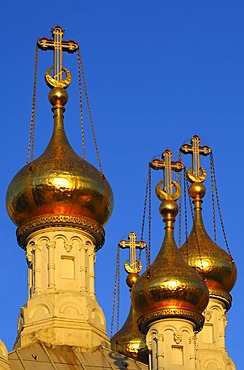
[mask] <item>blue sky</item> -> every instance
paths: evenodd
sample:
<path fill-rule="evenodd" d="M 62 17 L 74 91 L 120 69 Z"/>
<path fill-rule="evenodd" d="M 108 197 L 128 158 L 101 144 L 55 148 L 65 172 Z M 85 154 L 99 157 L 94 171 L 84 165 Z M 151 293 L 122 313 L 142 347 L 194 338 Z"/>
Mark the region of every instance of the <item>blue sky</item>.
<path fill-rule="evenodd" d="M 14 0 L 0 4 L 1 60 L 1 111 L 0 140 L 2 154 L 0 158 L 1 173 L 0 202 L 0 242 L 2 253 L 0 273 L 1 285 L 0 319 L 0 336 L 10 349 L 13 344 L 16 334 L 17 317 L 20 306 L 24 304 L 27 294 L 27 271 L 24 253 L 16 244 L 15 227 L 8 218 L 5 209 L 5 196 L 7 187 L 13 176 L 25 163 L 31 113 L 35 45 L 37 38 L 45 36 L 50 37 L 50 29 L 59 23 L 65 30 L 65 39 L 74 39 L 79 43 L 83 59 L 96 133 L 104 171 L 114 191 L 115 203 L 114 213 L 106 228 L 106 244 L 97 256 L 96 273 L 97 279 L 96 286 L 98 299 L 108 318 L 108 333 L 110 326 L 114 272 L 117 243 L 133 230 L 140 234 L 147 166 L 152 157 L 159 157 L 166 146 L 171 149 L 176 160 L 179 147 L 196 133 L 200 136 L 204 145 L 209 145 L 213 150 L 220 198 L 228 241 L 238 268 L 238 280 L 232 292 L 234 305 L 228 313 L 227 348 L 239 369 L 242 364 L 240 347 L 244 344 L 240 333 L 241 305 L 243 293 L 243 254 L 242 250 L 243 206 L 243 172 L 241 162 L 243 154 L 244 90 L 244 3 L 240 1 L 189 1 L 175 0 L 145 1 L 89 0 L 51 1 L 18 1 Z M 46 68 L 52 64 L 52 52 L 40 52 L 39 57 L 35 151 L 36 157 L 43 151 L 49 139 L 52 127 L 52 115 L 47 98 L 48 91 L 43 78 Z M 70 55 L 64 57 L 64 64 L 73 73 L 74 81 L 69 90 L 69 100 L 65 116 L 66 130 L 70 141 L 77 152 L 81 152 L 76 56 Z M 158 210 L 158 201 L 153 195 L 152 256 L 156 255 L 163 239 L 163 227 Z M 122 291 L 121 324 L 128 313 L 129 295 L 122 274 Z M 211 236 L 209 190 L 204 203 L 205 224 Z M 87 159 L 94 162 L 94 151 L 88 132 L 87 143 Z M 153 173 L 154 185 L 161 177 L 161 173 Z M 209 170 L 209 161 L 205 157 L 202 162 L 203 167 Z M 185 157 L 184 161 L 189 167 L 191 158 Z M 124 252 L 121 258 L 125 260 L 129 256 Z M 225 245 L 220 238 L 220 246 Z"/>

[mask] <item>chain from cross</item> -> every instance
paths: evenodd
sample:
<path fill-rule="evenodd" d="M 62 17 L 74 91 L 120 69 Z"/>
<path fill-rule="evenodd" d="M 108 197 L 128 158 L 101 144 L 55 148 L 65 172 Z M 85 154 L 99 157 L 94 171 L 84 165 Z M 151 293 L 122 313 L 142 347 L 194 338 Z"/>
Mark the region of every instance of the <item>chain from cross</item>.
<path fill-rule="evenodd" d="M 184 154 L 192 154 L 192 166 L 188 168 L 187 173 L 187 177 L 190 182 L 198 182 L 200 183 L 206 180 L 207 174 L 205 170 L 200 165 L 200 155 L 206 156 L 210 154 L 212 150 L 211 149 L 210 147 L 206 146 L 200 146 L 200 140 L 199 136 L 195 135 L 191 138 L 191 145 L 187 144 L 185 144 L 180 147 L 180 151 Z"/>
<path fill-rule="evenodd" d="M 45 78 L 47 84 L 50 88 L 57 87 L 67 88 L 70 84 L 72 79 L 71 74 L 69 70 L 63 67 L 62 62 L 63 57 L 62 53 L 64 52 L 73 53 L 77 51 L 79 47 L 77 43 L 71 40 L 69 41 L 63 41 L 64 30 L 60 26 L 56 26 L 52 31 L 53 39 L 42 38 L 37 41 L 37 46 L 42 50 L 54 50 L 54 57 L 53 66 L 49 67 L 46 72 Z M 53 76 L 51 76 L 51 69 L 55 70 Z M 66 76 L 63 80 L 63 72 Z"/>
<path fill-rule="evenodd" d="M 162 154 L 162 159 L 154 159 L 149 163 L 150 167 L 156 170 L 163 170 L 163 179 L 157 184 L 156 189 L 156 193 L 158 198 L 163 201 L 166 200 L 176 200 L 180 197 L 181 193 L 181 187 L 176 181 L 172 181 L 172 171 L 179 172 L 184 169 L 184 164 L 179 161 L 172 161 L 172 152 L 167 148 Z M 175 192 L 172 191 L 175 187 Z M 163 190 L 162 188 L 163 185 Z"/>
<path fill-rule="evenodd" d="M 119 247 L 124 248 L 129 248 L 129 260 L 126 260 L 124 267 L 127 273 L 138 273 L 142 270 L 142 265 L 141 261 L 136 258 L 136 249 L 143 249 L 146 247 L 146 243 L 141 240 L 136 242 L 137 236 L 135 232 L 130 232 L 128 236 L 128 240 L 123 240 L 118 243 Z"/>

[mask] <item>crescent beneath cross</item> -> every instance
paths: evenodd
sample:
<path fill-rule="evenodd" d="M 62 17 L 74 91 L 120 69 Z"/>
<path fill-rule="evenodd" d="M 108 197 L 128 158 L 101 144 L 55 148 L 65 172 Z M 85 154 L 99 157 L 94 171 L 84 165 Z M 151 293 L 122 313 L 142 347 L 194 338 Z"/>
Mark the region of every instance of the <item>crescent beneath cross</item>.
<path fill-rule="evenodd" d="M 157 197 L 162 201 L 167 200 L 176 200 L 180 197 L 181 193 L 181 189 L 180 185 L 177 182 L 173 181 L 172 184 L 175 189 L 175 191 L 176 192 L 169 194 L 162 189 L 162 185 L 164 185 L 165 184 L 164 180 L 162 180 L 156 185 L 156 189 L 155 189 Z"/>
<path fill-rule="evenodd" d="M 53 68 L 52 66 L 48 68 L 45 75 L 45 78 L 47 85 L 51 88 L 57 87 L 66 88 L 69 86 L 72 80 L 72 76 L 69 70 L 65 68 L 62 68 L 62 71 L 66 74 L 66 78 L 62 80 L 59 81 L 52 77 L 50 73 Z"/>
<path fill-rule="evenodd" d="M 197 176 L 195 176 L 192 172 L 192 167 L 189 167 L 187 171 L 187 177 L 189 181 L 193 183 L 194 182 L 199 182 L 201 183 L 206 180 L 207 174 L 206 170 L 201 167 L 200 166 L 199 173 L 201 173 Z"/>
<path fill-rule="evenodd" d="M 140 260 L 136 260 L 135 267 L 133 267 L 130 265 L 128 260 L 126 260 L 125 265 L 124 264 L 125 270 L 129 273 L 138 273 L 140 272 L 142 268 L 142 264 Z"/>

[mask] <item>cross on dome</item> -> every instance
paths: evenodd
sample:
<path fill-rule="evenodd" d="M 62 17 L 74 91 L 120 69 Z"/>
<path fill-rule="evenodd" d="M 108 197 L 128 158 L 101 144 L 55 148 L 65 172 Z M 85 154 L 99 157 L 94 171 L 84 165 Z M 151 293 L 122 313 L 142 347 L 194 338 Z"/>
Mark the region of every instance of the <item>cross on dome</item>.
<path fill-rule="evenodd" d="M 129 273 L 138 273 L 141 271 L 142 267 L 141 261 L 136 258 L 136 249 L 143 249 L 146 247 L 146 243 L 141 240 L 136 242 L 137 236 L 135 232 L 130 232 L 128 236 L 128 240 L 123 240 L 118 243 L 118 245 L 122 248 L 129 248 L 129 260 L 126 261 L 124 266 L 126 271 Z"/>
<path fill-rule="evenodd" d="M 206 156 L 210 154 L 212 150 L 211 149 L 210 147 L 206 146 L 200 146 L 200 138 L 198 135 L 194 135 L 191 139 L 191 144 L 193 145 L 185 144 L 180 147 L 180 151 L 184 154 L 192 154 L 192 167 L 190 167 L 187 171 L 187 176 L 189 181 L 194 182 L 203 182 L 206 178 L 206 171 L 202 168 L 200 166 L 200 155 Z"/>
<path fill-rule="evenodd" d="M 53 66 L 48 68 L 45 76 L 48 86 L 52 88 L 55 87 L 61 87 L 65 88 L 68 87 L 71 81 L 71 73 L 65 68 L 63 68 L 62 61 L 62 52 L 74 53 L 78 50 L 79 46 L 75 41 L 71 40 L 67 41 L 63 41 L 64 30 L 59 26 L 55 26 L 52 31 L 53 39 L 42 38 L 37 41 L 37 46 L 42 50 L 52 50 L 55 52 L 53 53 L 54 57 Z M 54 72 L 53 77 L 49 74 L 53 68 Z M 65 72 L 66 76 L 63 80 L 63 72 Z"/>
<path fill-rule="evenodd" d="M 157 195 L 160 200 L 175 200 L 179 198 L 181 190 L 180 189 L 180 185 L 176 182 L 172 180 L 172 171 L 179 172 L 184 168 L 184 164 L 179 161 L 172 161 L 172 152 L 167 148 L 162 154 L 162 159 L 155 159 L 150 162 L 150 167 L 156 170 L 163 169 L 163 180 L 158 183 L 156 190 Z M 161 189 L 161 185 L 164 185 L 164 190 Z M 176 190 L 173 194 L 173 188 L 176 188 Z"/>

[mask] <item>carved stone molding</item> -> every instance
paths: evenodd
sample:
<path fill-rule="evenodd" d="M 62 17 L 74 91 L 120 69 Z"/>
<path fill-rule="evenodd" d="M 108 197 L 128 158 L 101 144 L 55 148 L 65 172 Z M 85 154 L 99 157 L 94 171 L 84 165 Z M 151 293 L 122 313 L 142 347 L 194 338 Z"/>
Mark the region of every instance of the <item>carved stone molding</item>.
<path fill-rule="evenodd" d="M 176 344 L 180 344 L 182 341 L 182 333 L 176 332 L 174 334 L 174 340 Z"/>
<path fill-rule="evenodd" d="M 202 328 L 204 321 L 204 317 L 200 314 L 189 310 L 183 309 L 173 309 L 168 308 L 170 309 L 164 309 L 156 310 L 148 314 L 142 315 L 138 321 L 138 324 L 142 332 L 146 333 L 148 327 L 153 321 L 165 318 L 180 318 L 191 321 L 195 324 L 195 330 L 198 331 Z"/>
<path fill-rule="evenodd" d="M 28 236 L 34 232 L 45 228 L 56 227 L 71 227 L 80 229 L 84 230 L 94 237 L 96 250 L 100 249 L 104 245 L 105 234 L 104 229 L 96 222 L 88 218 L 76 216 L 62 215 L 47 215 L 45 216 L 35 217 L 29 221 L 22 223 L 18 228 L 16 233 L 18 242 L 20 246 L 24 249 L 26 249 L 27 240 Z"/>
<path fill-rule="evenodd" d="M 232 299 L 231 295 L 224 291 L 219 290 L 215 290 L 211 289 L 210 288 L 209 293 L 210 298 L 215 298 L 220 300 L 225 303 L 226 308 L 227 312 L 231 307 L 232 303 Z"/>
<path fill-rule="evenodd" d="M 206 321 L 210 321 L 212 317 L 212 314 L 211 310 L 205 310 L 204 315 Z"/>

